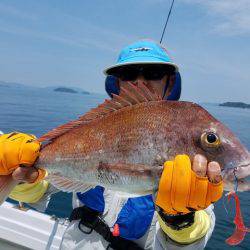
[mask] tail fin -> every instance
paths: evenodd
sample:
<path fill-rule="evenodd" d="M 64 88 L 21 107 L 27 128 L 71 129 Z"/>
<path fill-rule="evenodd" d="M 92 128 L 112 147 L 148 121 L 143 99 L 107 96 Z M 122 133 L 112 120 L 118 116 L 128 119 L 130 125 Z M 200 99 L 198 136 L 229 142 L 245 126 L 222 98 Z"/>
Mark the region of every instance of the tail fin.
<path fill-rule="evenodd" d="M 0 205 L 5 201 L 12 190 L 19 182 L 19 181 L 13 179 L 11 174 L 6 176 L 0 176 Z"/>

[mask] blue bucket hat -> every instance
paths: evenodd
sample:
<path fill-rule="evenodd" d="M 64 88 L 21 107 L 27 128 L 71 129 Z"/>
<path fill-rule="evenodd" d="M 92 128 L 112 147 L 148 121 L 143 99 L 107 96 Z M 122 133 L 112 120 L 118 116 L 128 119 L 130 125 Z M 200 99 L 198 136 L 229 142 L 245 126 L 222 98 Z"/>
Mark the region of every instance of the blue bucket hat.
<path fill-rule="evenodd" d="M 108 75 L 117 68 L 121 67 L 122 66 L 136 64 L 163 64 L 168 65 L 173 68 L 177 73 L 178 69 L 177 65 L 173 63 L 168 54 L 166 50 L 160 45 L 154 42 L 150 41 L 140 41 L 135 43 L 134 43 L 126 47 L 121 51 L 117 61 L 116 64 L 113 65 L 105 69 L 104 72 L 107 76 Z"/>
<path fill-rule="evenodd" d="M 139 64 L 159 64 L 168 65 L 172 71 L 175 76 L 175 80 L 174 85 L 170 94 L 166 99 L 169 100 L 179 100 L 181 93 L 181 76 L 178 70 L 178 66 L 172 62 L 168 54 L 166 49 L 159 44 L 151 41 L 140 41 L 132 44 L 126 47 L 121 51 L 116 64 L 113 65 L 105 69 L 104 72 L 107 76 L 105 82 L 105 88 L 108 95 L 112 98 L 112 94 L 119 94 L 118 81 L 116 77 L 112 75 L 112 71 L 113 72 L 120 67 L 128 65 Z M 167 89 L 168 85 L 168 81 L 165 88 Z"/>

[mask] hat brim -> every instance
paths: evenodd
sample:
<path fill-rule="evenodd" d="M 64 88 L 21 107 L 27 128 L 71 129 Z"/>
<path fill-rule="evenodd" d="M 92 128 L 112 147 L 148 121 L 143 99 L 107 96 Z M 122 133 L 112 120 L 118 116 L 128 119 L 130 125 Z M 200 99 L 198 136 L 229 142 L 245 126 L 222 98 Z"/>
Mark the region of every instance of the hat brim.
<path fill-rule="evenodd" d="M 144 60 L 138 60 L 138 58 L 135 59 L 137 60 L 133 62 L 133 61 L 121 63 L 116 64 L 109 67 L 104 70 L 103 72 L 105 75 L 109 75 L 110 72 L 122 66 L 130 65 L 143 64 L 154 64 L 169 65 L 174 67 L 177 73 L 179 71 L 178 66 L 175 64 L 171 62 L 159 61 L 159 59 L 154 61 L 150 58 L 151 61 L 145 61 L 145 58 L 142 59 Z"/>

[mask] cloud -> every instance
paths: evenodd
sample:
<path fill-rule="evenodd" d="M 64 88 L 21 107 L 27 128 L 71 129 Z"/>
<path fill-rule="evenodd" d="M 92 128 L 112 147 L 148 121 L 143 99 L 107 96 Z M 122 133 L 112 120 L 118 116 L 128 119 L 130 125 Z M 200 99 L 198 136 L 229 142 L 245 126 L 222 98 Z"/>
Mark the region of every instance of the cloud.
<path fill-rule="evenodd" d="M 120 31 L 110 29 L 102 25 L 98 25 L 93 23 L 88 22 L 82 18 L 74 16 L 60 12 L 59 15 L 62 19 L 67 20 L 68 25 L 71 36 L 73 34 L 77 41 L 84 41 L 85 44 L 90 47 L 94 46 L 100 49 L 115 52 L 121 48 L 121 44 L 127 44 L 132 41 L 133 41 L 139 38 L 132 35 L 125 34 Z"/>
<path fill-rule="evenodd" d="M 12 6 L 1 3 L 0 4 L 0 12 L 3 16 L 3 14 L 7 14 L 7 15 L 21 19 L 23 19 L 33 21 L 37 20 L 37 18 L 33 13 L 29 13 L 25 11 L 18 9 Z"/>
<path fill-rule="evenodd" d="M 199 5 L 205 8 L 209 16 L 214 18 L 211 23 L 213 24 L 212 31 L 220 34 L 232 36 L 235 35 L 250 35 L 250 0 L 236 0 L 238 1 L 232 0 L 183 0 L 181 1 L 187 4 Z"/>
<path fill-rule="evenodd" d="M 81 18 L 75 17 L 53 9 L 53 12 L 48 13 L 42 10 L 36 16 L 37 21 L 36 25 L 33 25 L 35 17 L 30 14 L 32 13 L 26 13 L 16 8 L 0 4 L 0 13 L 3 12 L 7 14 L 8 18 L 1 17 L 0 22 L 0 32 L 33 38 L 37 38 L 70 46 L 82 48 L 95 48 L 104 51 L 112 52 L 117 52 L 122 44 L 128 43 L 133 40 L 138 39 L 134 37 L 126 35 L 116 31 L 111 30 L 106 27 L 100 26 L 96 24 L 90 23 Z M 27 19 L 27 23 L 17 22 L 12 22 L 9 17 L 10 16 Z M 58 22 L 54 22 L 54 16 L 57 16 Z M 51 27 L 47 27 L 49 21 Z M 57 26 L 59 22 L 61 26 Z"/>

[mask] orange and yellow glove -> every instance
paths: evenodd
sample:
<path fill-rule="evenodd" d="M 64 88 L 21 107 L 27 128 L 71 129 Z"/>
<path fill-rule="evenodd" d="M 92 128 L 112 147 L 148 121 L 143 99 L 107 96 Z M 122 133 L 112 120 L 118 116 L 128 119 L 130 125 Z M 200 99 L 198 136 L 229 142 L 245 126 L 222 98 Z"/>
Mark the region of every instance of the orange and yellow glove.
<path fill-rule="evenodd" d="M 195 172 L 191 168 L 191 163 L 189 157 L 186 155 L 178 155 L 174 161 L 169 161 L 165 162 L 164 167 L 163 173 L 160 180 L 158 192 L 156 199 L 156 205 L 163 209 L 164 213 L 172 215 L 182 214 L 186 214 L 192 211 L 201 210 L 206 208 L 212 203 L 217 201 L 221 198 L 223 191 L 223 184 L 221 180 L 219 183 L 213 183 L 209 181 L 207 177 L 201 177 L 197 176 Z"/>
<path fill-rule="evenodd" d="M 40 145 L 35 136 L 23 133 L 13 132 L 13 133 L 1 135 L 0 138 L 0 175 L 8 175 L 12 173 L 16 169 L 20 166 L 32 166 L 39 155 Z M 35 182 L 39 181 L 45 177 L 47 171 L 38 168 L 38 176 Z"/>

